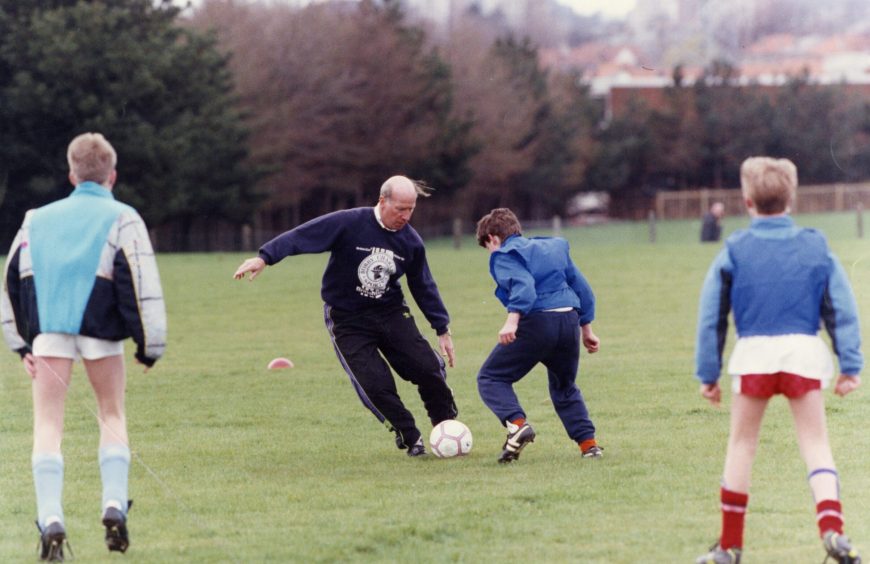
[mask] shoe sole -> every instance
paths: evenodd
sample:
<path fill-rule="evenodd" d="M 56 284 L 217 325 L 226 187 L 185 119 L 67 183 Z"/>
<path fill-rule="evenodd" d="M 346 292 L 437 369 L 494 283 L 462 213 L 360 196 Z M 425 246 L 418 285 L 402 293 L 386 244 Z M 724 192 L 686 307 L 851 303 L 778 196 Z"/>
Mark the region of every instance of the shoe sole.
<path fill-rule="evenodd" d="M 49 561 L 64 561 L 63 546 L 65 539 L 65 533 L 60 533 L 62 534 L 54 535 L 47 540 L 49 546 L 47 556 L 42 560 Z"/>
<path fill-rule="evenodd" d="M 105 517 L 102 522 L 106 530 L 105 540 L 108 551 L 115 551 L 125 553 L 129 546 L 129 541 L 127 529 L 124 521 L 120 519 L 111 517 Z"/>
<path fill-rule="evenodd" d="M 41 537 L 42 549 L 44 556 L 40 553 L 40 560 L 45 561 L 64 561 L 63 545 L 66 540 L 66 533 L 61 526 L 60 530 L 56 530 L 51 532 L 47 532 Z M 51 525 L 48 528 L 55 526 Z"/>

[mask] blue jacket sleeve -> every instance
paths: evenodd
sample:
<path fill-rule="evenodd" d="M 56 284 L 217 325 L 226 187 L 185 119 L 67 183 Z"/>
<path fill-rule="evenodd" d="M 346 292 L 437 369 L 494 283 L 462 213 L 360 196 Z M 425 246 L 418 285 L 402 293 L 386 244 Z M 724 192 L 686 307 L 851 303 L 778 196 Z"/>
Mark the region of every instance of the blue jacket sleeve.
<path fill-rule="evenodd" d="M 447 331 L 449 323 L 449 315 L 441 298 L 434 279 L 429 268 L 422 241 L 417 253 L 406 273 L 408 286 L 415 301 L 437 334 L 441 335 Z"/>
<path fill-rule="evenodd" d="M 730 300 L 731 281 L 733 266 L 728 253 L 727 248 L 723 248 L 714 260 L 707 273 L 703 285 L 700 298 L 696 343 L 696 378 L 706 384 L 712 384 L 719 380 L 722 366 L 722 358 L 728 326 L 728 316 L 731 307 Z"/>
<path fill-rule="evenodd" d="M 313 219 L 277 236 L 263 245 L 259 250 L 259 256 L 269 265 L 276 264 L 286 257 L 300 254 L 319 253 L 331 250 L 336 241 L 341 237 L 345 223 L 342 216 L 346 211 L 337 211 Z"/>
<path fill-rule="evenodd" d="M 567 282 L 577 295 L 580 301 L 581 308 L 579 324 L 582 326 L 591 323 L 595 317 L 595 297 L 590 285 L 583 275 L 568 255 L 568 265 L 565 273 Z"/>
<path fill-rule="evenodd" d="M 841 264 L 833 254 L 829 254 L 832 265 L 825 294 L 822 305 L 822 319 L 826 329 L 831 338 L 834 351 L 838 358 L 841 374 L 853 376 L 858 375 L 863 367 L 863 361 L 857 305 L 846 274 Z"/>
<path fill-rule="evenodd" d="M 509 312 L 516 312 L 525 315 L 530 311 L 537 298 L 534 278 L 518 255 L 512 252 L 496 252 L 491 255 L 490 267 L 492 275 L 497 284 L 496 294 L 505 306 Z"/>

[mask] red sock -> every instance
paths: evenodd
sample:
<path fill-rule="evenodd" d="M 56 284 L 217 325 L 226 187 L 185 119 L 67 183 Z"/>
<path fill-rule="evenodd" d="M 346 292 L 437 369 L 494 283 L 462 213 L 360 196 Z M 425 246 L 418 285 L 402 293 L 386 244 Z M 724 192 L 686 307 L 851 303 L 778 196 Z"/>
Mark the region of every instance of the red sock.
<path fill-rule="evenodd" d="M 817 503 L 817 521 L 820 533 L 822 537 L 826 532 L 833 531 L 839 534 L 843 534 L 843 519 L 841 503 L 837 500 L 823 500 Z"/>
<path fill-rule="evenodd" d="M 596 438 L 591 438 L 578 443 L 580 448 L 581 452 L 586 452 L 590 448 L 597 445 Z"/>
<path fill-rule="evenodd" d="M 518 418 L 512 421 L 510 422 L 518 427 L 522 427 L 525 424 L 526 420 L 525 418 Z"/>
<path fill-rule="evenodd" d="M 748 494 L 734 492 L 722 487 L 720 491 L 720 495 L 722 516 L 722 533 L 719 544 L 723 549 L 736 548 L 742 548 L 745 513 L 748 503 Z"/>

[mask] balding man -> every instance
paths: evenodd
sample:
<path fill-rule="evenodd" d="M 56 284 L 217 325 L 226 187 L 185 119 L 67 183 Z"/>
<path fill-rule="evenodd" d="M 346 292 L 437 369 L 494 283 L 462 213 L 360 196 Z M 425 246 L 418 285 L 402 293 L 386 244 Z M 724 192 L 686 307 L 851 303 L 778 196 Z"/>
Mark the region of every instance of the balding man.
<path fill-rule="evenodd" d="M 286 257 L 301 254 L 331 252 L 322 280 L 321 295 L 324 302 L 324 318 L 339 360 L 364 405 L 396 436 L 396 445 L 411 457 L 427 454 L 420 430 L 399 396 L 390 367 L 403 379 L 416 385 L 432 425 L 457 417 L 457 409 L 451 389 L 447 386 L 444 356 L 451 367 L 454 363 L 454 348 L 448 327 L 449 317 L 427 263 L 423 241 L 409 223 L 419 197 L 429 197 L 426 187 L 403 176 L 393 176 L 382 185 L 377 205 L 333 212 L 314 219 L 280 235 L 260 248 L 258 257 L 246 259 L 234 274 L 234 279 L 243 279 L 248 272 L 252 281 L 269 265 L 274 265 Z M 399 280 L 404 274 L 413 298 L 438 336 L 440 357 L 421 334 L 406 303 Z"/>

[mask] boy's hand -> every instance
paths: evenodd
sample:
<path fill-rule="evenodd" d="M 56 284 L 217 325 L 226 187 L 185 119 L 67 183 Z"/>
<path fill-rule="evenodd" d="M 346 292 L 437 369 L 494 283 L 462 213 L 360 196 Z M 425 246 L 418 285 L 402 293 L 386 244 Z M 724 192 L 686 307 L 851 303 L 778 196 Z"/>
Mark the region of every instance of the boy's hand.
<path fill-rule="evenodd" d="M 27 353 L 22 359 L 23 366 L 28 374 L 32 379 L 35 378 L 36 372 L 36 363 L 35 358 L 31 353 Z"/>
<path fill-rule="evenodd" d="M 702 396 L 710 401 L 711 404 L 718 407 L 721 401 L 721 390 L 717 382 L 712 384 L 701 384 L 700 388 L 700 392 Z"/>
<path fill-rule="evenodd" d="M 845 396 L 859 387 L 861 383 L 861 380 L 859 376 L 840 375 L 837 380 L 834 391 L 838 396 Z"/>
<path fill-rule="evenodd" d="M 581 326 L 581 334 L 583 345 L 590 354 L 599 351 L 600 340 L 594 333 L 591 328 L 591 324 Z"/>
<path fill-rule="evenodd" d="M 499 332 L 499 343 L 503 345 L 508 345 L 516 340 L 516 333 L 518 328 L 518 324 L 521 314 L 514 312 L 509 313 L 505 323 Z"/>

